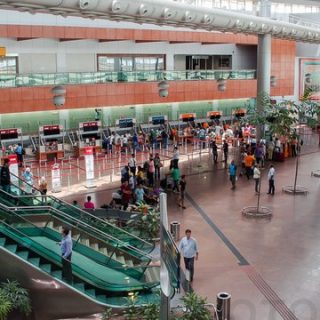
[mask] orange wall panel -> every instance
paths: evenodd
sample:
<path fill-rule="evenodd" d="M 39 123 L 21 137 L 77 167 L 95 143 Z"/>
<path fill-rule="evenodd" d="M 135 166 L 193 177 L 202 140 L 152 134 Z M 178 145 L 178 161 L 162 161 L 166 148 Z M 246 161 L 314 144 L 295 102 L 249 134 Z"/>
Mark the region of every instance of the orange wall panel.
<path fill-rule="evenodd" d="M 177 102 L 197 100 L 220 99 L 243 98 L 254 97 L 256 94 L 256 80 L 227 80 L 226 91 L 222 92 L 217 91 L 217 81 L 187 81 L 169 82 L 169 95 L 166 99 L 158 96 L 158 82 L 120 83 L 93 84 L 87 85 L 70 85 L 66 86 L 67 91 L 66 96 L 66 102 L 64 108 L 82 108 L 102 106 L 115 106 L 135 104 L 145 104 L 156 103 Z M 31 87 L 29 88 L 9 88 L 1 89 L 0 99 L 1 103 L 0 112 L 5 113 L 34 111 L 49 110 L 57 109 L 52 103 L 51 87 Z"/>

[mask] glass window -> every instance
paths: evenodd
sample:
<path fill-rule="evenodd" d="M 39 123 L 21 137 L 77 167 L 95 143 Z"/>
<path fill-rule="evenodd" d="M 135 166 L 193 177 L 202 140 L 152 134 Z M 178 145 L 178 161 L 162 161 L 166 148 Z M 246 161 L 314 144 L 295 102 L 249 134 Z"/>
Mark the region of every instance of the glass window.
<path fill-rule="evenodd" d="M 0 59 L 0 74 L 15 74 L 18 72 L 17 65 L 17 57 L 3 57 L 1 58 Z"/>
<path fill-rule="evenodd" d="M 105 56 L 99 56 L 98 59 L 98 71 L 111 71 L 109 72 L 115 71 L 115 60 L 116 59 Z"/>
<path fill-rule="evenodd" d="M 119 57 L 120 67 L 120 71 L 133 71 L 133 61 L 132 57 L 121 57 L 120 59 Z"/>

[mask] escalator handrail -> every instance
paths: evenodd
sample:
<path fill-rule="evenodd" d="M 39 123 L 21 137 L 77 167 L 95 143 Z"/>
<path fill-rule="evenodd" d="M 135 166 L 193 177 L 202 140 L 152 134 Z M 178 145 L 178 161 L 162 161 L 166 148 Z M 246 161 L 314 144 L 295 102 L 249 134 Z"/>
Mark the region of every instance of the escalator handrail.
<path fill-rule="evenodd" d="M 83 225 L 87 229 L 91 230 L 94 232 L 99 234 L 100 236 L 105 237 L 110 240 L 119 243 L 123 247 L 127 248 L 133 251 L 138 253 L 141 257 L 145 257 L 149 260 L 153 260 L 153 256 L 131 245 L 126 243 L 121 240 L 98 229 L 93 226 L 88 224 L 83 221 L 73 217 L 51 206 L 18 206 L 20 207 L 10 206 L 10 207 L 0 203 L 0 207 L 4 208 L 7 210 L 15 212 L 19 211 L 38 210 L 48 210 L 49 212 L 53 212 L 64 217 L 64 218 L 72 220 L 75 224 L 79 224 Z M 8 193 L 0 189 L 0 192 L 19 200 L 20 196 L 16 196 Z M 105 242 L 105 240 L 99 239 L 100 240 Z M 121 251 L 123 250 L 117 248 Z M 135 256 L 134 256 L 136 258 L 140 258 Z M 126 253 L 130 255 L 130 253 Z M 88 233 L 90 232 L 85 231 Z"/>
<path fill-rule="evenodd" d="M 34 241 L 31 237 L 4 221 L 1 221 L 1 224 L 6 226 L 8 228 L 28 239 L 32 242 L 30 244 L 34 251 L 43 257 L 47 259 L 53 263 L 57 265 L 62 266 L 61 259 L 62 259 L 60 255 L 50 249 L 46 248 L 46 247 L 39 243 Z M 109 286 L 113 286 L 115 288 L 119 288 L 123 286 L 118 284 L 111 283 L 107 281 L 104 281 L 91 274 L 71 261 L 72 270 L 79 270 L 85 274 L 87 274 L 92 277 L 96 279 L 96 282 L 90 281 L 84 275 L 80 276 L 76 271 L 76 276 L 80 278 L 82 281 L 90 283 L 92 285 L 102 289 L 107 290 L 104 286 L 106 282 Z M 130 288 L 140 288 L 142 287 L 147 288 L 151 288 L 155 286 L 155 283 L 151 283 L 150 285 L 143 285 L 145 284 L 131 286 Z M 18 215 L 13 212 L 17 217 L 27 222 L 34 227 L 37 228 L 34 224 Z M 20 243 L 19 240 L 14 240 L 18 242 L 24 247 L 26 245 L 22 241 Z M 6 233 L 2 229 L 1 232 Z M 47 251 L 48 252 L 52 255 L 48 255 Z M 12 214 L 11 210 L 9 214 Z M 1 209 L 5 210 L 4 208 Z M 30 246 L 27 247 L 30 248 Z M 125 269 L 125 267 L 122 268 Z"/>
<path fill-rule="evenodd" d="M 96 233 L 103 237 L 105 237 L 109 240 L 119 243 L 121 246 L 129 249 L 136 252 L 143 257 L 147 258 L 148 260 L 152 260 L 153 256 L 126 243 L 121 240 L 101 231 L 93 226 L 89 225 L 84 222 L 66 214 L 59 210 L 50 206 L 38 206 L 16 207 L 10 207 L 0 204 L 0 206 L 5 206 L 8 210 L 16 212 L 19 211 L 24 211 L 32 210 L 33 212 L 36 210 L 48 210 L 52 216 L 57 217 L 50 212 L 54 212 L 58 215 L 60 215 L 65 218 L 73 221 L 76 225 L 72 227 L 77 228 L 77 225 L 82 225 L 87 229 L 91 230 Z M 106 242 L 104 239 L 99 238 L 95 237 L 101 241 Z M 85 230 L 86 233 L 92 236 L 89 231 Z M 122 252 L 121 248 L 117 248 Z M 131 254 L 133 256 L 136 258 L 140 258 L 135 256 Z M 126 252 L 126 254 L 130 254 Z"/>
<path fill-rule="evenodd" d="M 90 217 L 95 219 L 102 223 L 107 225 L 117 230 L 122 233 L 124 233 L 137 240 L 151 247 L 154 247 L 152 243 L 148 242 L 143 239 L 131 234 L 125 230 L 124 230 L 113 225 L 98 217 L 97 217 L 90 213 L 86 211 L 72 205 L 64 201 L 53 196 L 48 196 L 46 197 L 52 199 L 55 201 L 59 203 L 61 203 L 65 206 L 70 206 L 84 214 L 90 216 Z M 40 192 L 40 190 L 22 179 L 18 176 L 12 173 L 9 174 L 19 179 L 19 181 L 31 187 L 39 192 Z"/>

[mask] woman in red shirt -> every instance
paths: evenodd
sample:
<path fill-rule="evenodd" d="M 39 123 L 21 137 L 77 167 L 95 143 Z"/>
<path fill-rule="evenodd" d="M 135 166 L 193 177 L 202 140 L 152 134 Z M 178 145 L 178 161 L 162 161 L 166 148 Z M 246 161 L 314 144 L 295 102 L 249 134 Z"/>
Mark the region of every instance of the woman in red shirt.
<path fill-rule="evenodd" d="M 87 209 L 95 209 L 95 205 L 94 204 L 91 200 L 91 196 L 87 196 L 87 200 L 84 204 L 84 208 Z"/>

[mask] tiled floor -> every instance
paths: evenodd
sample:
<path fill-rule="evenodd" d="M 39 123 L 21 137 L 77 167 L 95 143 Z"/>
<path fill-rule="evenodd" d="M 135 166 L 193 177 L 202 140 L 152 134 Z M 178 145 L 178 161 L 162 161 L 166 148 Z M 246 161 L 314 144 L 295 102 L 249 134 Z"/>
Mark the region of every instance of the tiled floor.
<path fill-rule="evenodd" d="M 295 160 L 291 158 L 284 163 L 275 163 L 276 173 L 276 192 L 274 196 L 267 195 L 267 185 L 266 170 L 263 171 L 261 204 L 272 209 L 274 216 L 270 219 L 249 219 L 241 216 L 241 209 L 246 206 L 256 204 L 257 198 L 254 192 L 254 182 L 239 177 L 236 190 L 232 190 L 226 171 L 220 163 L 218 167 L 213 167 L 210 159 L 206 156 L 192 162 L 187 160 L 182 166 L 182 170 L 188 174 L 186 210 L 179 209 L 176 204 L 176 195 L 168 194 L 169 220 L 181 222 L 181 237 L 185 228 L 191 228 L 193 235 L 198 241 L 200 249 L 200 255 L 196 265 L 194 284 L 195 291 L 208 298 L 208 302 L 215 302 L 217 292 L 226 291 L 232 295 L 232 320 L 265 320 L 292 319 L 311 320 L 320 319 L 319 295 L 320 291 L 320 211 L 318 202 L 320 194 L 320 178 L 311 177 L 311 170 L 320 169 L 320 153 L 313 148 L 311 153 L 301 156 L 298 179 L 298 184 L 308 187 L 309 191 L 308 195 L 288 195 L 281 191 L 282 186 L 294 184 Z M 64 198 L 69 201 L 77 198 L 81 204 L 87 193 L 91 192 L 98 206 L 109 201 L 112 190 L 117 187 L 118 183 L 102 186 L 97 190 L 87 191 Z M 248 265 L 239 265 L 239 258 L 248 263 Z"/>

